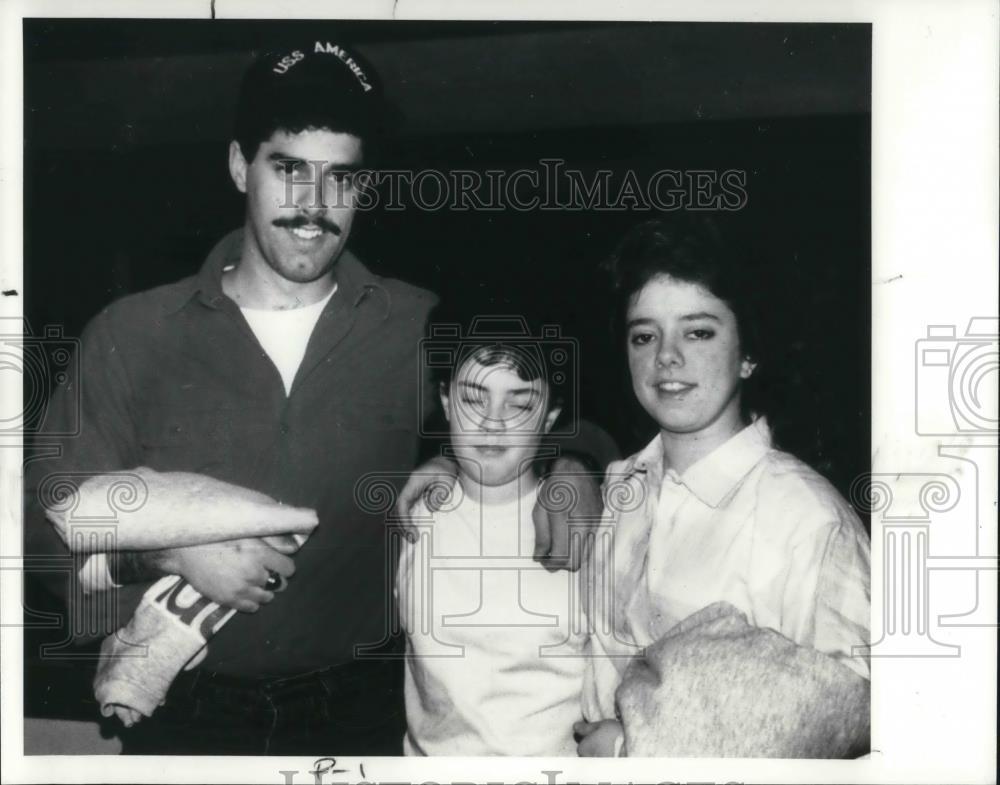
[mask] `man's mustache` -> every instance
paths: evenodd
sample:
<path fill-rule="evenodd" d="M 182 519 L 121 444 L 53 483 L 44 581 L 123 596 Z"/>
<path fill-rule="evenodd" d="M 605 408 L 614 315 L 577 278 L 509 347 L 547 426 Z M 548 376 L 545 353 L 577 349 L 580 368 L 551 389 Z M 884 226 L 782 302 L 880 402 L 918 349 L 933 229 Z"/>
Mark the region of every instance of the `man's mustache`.
<path fill-rule="evenodd" d="M 301 228 L 312 225 L 338 236 L 341 234 L 341 228 L 323 216 L 309 217 L 301 214 L 293 217 L 275 219 L 272 223 L 275 227 L 292 229 Z"/>

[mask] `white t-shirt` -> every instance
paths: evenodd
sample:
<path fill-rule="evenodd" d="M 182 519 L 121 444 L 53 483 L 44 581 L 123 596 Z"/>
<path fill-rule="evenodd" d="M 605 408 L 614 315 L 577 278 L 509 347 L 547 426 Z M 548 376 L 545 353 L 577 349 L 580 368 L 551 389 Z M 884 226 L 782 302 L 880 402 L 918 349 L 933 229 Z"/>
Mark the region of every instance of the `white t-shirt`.
<path fill-rule="evenodd" d="M 407 635 L 405 695 L 408 730 L 403 746 L 406 755 L 523 756 L 577 756 L 572 724 L 582 718 L 581 702 L 584 662 L 575 574 L 564 570 L 550 573 L 531 559 L 535 539 L 531 515 L 536 495 L 534 491 L 507 504 L 484 506 L 466 495 L 450 510 L 429 513 L 425 506 L 416 513 L 421 540 L 404 544 L 397 579 L 397 595 L 401 622 Z"/>
<path fill-rule="evenodd" d="M 335 284 L 330 293 L 319 302 L 298 308 L 281 310 L 270 310 L 241 307 L 240 309 L 259 342 L 280 373 L 287 395 L 290 391 L 296 374 L 304 356 L 310 336 L 323 310 L 338 288 Z"/>

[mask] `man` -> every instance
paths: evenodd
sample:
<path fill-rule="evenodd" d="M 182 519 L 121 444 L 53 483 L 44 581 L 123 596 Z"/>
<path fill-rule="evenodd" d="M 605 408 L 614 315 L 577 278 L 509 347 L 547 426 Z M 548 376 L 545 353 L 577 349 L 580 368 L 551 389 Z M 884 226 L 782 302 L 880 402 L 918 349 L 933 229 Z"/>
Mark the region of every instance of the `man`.
<path fill-rule="evenodd" d="M 362 168 L 369 165 L 386 115 L 376 75 L 360 57 L 332 41 L 309 40 L 302 48 L 264 55 L 251 66 L 242 83 L 228 162 L 233 182 L 246 197 L 245 226 L 220 240 L 196 276 L 119 300 L 94 318 L 83 334 L 80 362 L 81 433 L 63 443 L 62 455 L 28 466 L 27 554 L 55 553 L 60 546 L 41 514 L 36 489 L 51 473 L 105 473 L 137 467 L 198 472 L 262 492 L 282 502 L 316 510 L 321 523 L 302 550 L 275 548 L 256 538 L 160 551 L 100 554 L 84 563 L 78 577 L 91 599 L 114 592 L 118 616 L 107 620 L 105 634 L 127 620 L 149 582 L 165 574 L 180 574 L 206 598 L 241 611 L 212 640 L 203 664 L 177 678 L 162 707 L 123 736 L 125 752 L 147 754 L 400 754 L 403 728 L 400 663 L 377 655 L 392 648 L 390 591 L 393 573 L 384 514 L 364 499 L 365 477 L 406 478 L 417 458 L 420 419 L 418 381 L 418 343 L 435 296 L 413 286 L 373 275 L 345 248 L 356 214 Z M 566 554 L 565 515 L 555 527 L 539 509 L 540 540 Z M 52 399 L 48 424 L 57 432 L 74 404 L 72 392 Z M 595 482 L 577 478 L 583 514 L 600 513 Z M 403 509 L 424 489 L 418 475 L 400 497 Z M 287 583 L 277 600 L 273 589 Z"/>

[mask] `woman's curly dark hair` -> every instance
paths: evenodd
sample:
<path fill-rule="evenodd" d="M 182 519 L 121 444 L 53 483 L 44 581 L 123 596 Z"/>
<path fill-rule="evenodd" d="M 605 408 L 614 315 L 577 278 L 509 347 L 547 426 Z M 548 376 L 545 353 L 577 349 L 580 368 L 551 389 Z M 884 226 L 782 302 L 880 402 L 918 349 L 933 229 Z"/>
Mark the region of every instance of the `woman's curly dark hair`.
<path fill-rule="evenodd" d="M 728 305 L 735 314 L 741 353 L 757 365 L 753 375 L 743 382 L 741 394 L 742 415 L 748 421 L 752 414 L 767 414 L 761 391 L 768 364 L 763 340 L 760 275 L 745 246 L 725 236 L 718 220 L 704 214 L 680 214 L 648 220 L 633 227 L 618 244 L 603 266 L 610 277 L 614 304 L 612 330 L 618 346 L 624 346 L 626 315 L 630 301 L 651 279 L 665 275 L 684 282 L 699 284 Z"/>

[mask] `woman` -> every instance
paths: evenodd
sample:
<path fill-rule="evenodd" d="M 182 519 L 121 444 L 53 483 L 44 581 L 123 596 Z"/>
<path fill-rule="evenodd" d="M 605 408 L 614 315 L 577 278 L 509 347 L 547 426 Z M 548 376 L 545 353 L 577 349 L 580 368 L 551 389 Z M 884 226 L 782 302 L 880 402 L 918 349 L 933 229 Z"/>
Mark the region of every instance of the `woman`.
<path fill-rule="evenodd" d="M 660 431 L 644 449 L 607 469 L 605 521 L 614 538 L 596 541 L 584 580 L 584 599 L 591 625 L 591 650 L 583 710 L 590 722 L 579 724 L 580 754 L 661 754 L 823 756 L 854 753 L 867 730 L 868 664 L 854 649 L 869 642 L 869 536 L 850 506 L 825 479 L 800 460 L 773 447 L 768 421 L 749 405 L 748 394 L 760 370 L 749 270 L 706 219 L 669 223 L 657 220 L 638 226 L 621 242 L 610 263 L 634 395 Z M 698 716 L 668 717 L 673 706 L 691 700 L 699 712 L 712 705 L 702 733 Z M 766 712 L 755 725 L 737 714 L 737 693 L 751 712 Z M 815 718 L 832 724 L 802 733 L 802 717 Z M 753 695 L 752 677 L 776 692 Z"/>

